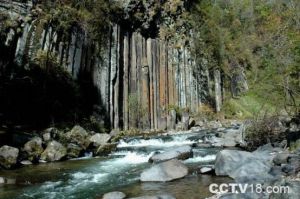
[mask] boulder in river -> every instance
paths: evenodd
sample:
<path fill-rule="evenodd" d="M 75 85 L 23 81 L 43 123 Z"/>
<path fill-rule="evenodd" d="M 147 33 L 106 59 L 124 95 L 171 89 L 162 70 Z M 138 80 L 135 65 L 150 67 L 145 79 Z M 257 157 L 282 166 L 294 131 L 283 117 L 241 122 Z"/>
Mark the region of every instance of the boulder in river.
<path fill-rule="evenodd" d="M 75 158 L 79 157 L 81 152 L 82 152 L 82 148 L 75 144 L 71 143 L 70 142 L 67 146 L 67 157 L 70 158 Z"/>
<path fill-rule="evenodd" d="M 19 149 L 5 145 L 0 148 L 0 166 L 5 167 L 3 168 L 9 169 L 16 165 L 18 156 L 19 154 Z"/>
<path fill-rule="evenodd" d="M 214 172 L 214 170 L 213 166 L 202 166 L 202 168 L 201 166 L 199 170 L 201 174 L 210 174 Z"/>
<path fill-rule="evenodd" d="M 41 157 L 40 156 L 44 150 L 42 146 L 42 139 L 39 137 L 34 137 L 34 138 L 27 142 L 24 146 L 24 150 L 26 153 L 28 160 L 33 161 L 39 161 L 37 160 Z"/>
<path fill-rule="evenodd" d="M 122 192 L 114 191 L 116 192 L 110 192 L 103 195 L 102 199 L 123 199 L 127 196 Z"/>
<path fill-rule="evenodd" d="M 90 137 L 89 139 L 90 143 L 97 147 L 103 145 L 104 145 L 111 139 L 111 135 L 107 134 L 103 134 L 97 133 L 96 134 Z"/>
<path fill-rule="evenodd" d="M 272 162 L 269 154 L 261 152 L 261 153 L 255 152 L 257 153 L 252 153 L 243 151 L 231 150 L 221 150 L 217 155 L 215 163 L 215 171 L 216 175 L 221 176 L 229 176 L 238 181 L 255 181 L 268 179 L 273 177 L 269 174 L 268 174 L 272 166 Z"/>
<path fill-rule="evenodd" d="M 68 143 L 72 143 L 76 144 L 82 148 L 85 149 L 88 147 L 89 143 L 88 138 L 89 134 L 88 133 L 85 129 L 78 125 L 77 125 L 73 127 L 71 131 L 70 131 L 65 134 L 65 138 Z"/>
<path fill-rule="evenodd" d="M 192 148 L 189 146 L 182 146 L 180 147 L 172 148 L 165 152 L 158 154 L 153 155 L 149 160 L 149 162 L 160 162 L 173 159 L 179 159 L 184 160 L 190 158 L 192 155 Z"/>
<path fill-rule="evenodd" d="M 32 165 L 32 162 L 28 160 L 24 160 L 20 162 L 22 165 Z"/>
<path fill-rule="evenodd" d="M 116 149 L 117 145 L 117 143 L 108 143 L 99 147 L 95 150 L 94 151 L 94 155 L 99 156 L 104 156 L 108 155 L 113 151 Z"/>
<path fill-rule="evenodd" d="M 174 159 L 166 162 L 160 163 L 151 167 L 152 168 L 147 169 L 141 173 L 140 180 L 144 182 L 150 181 L 155 182 L 153 181 L 164 182 L 171 181 L 177 179 L 179 179 L 185 177 L 188 173 L 188 168 L 180 161 L 176 159 Z"/>
<path fill-rule="evenodd" d="M 67 154 L 67 149 L 60 143 L 56 141 L 52 141 L 48 143 L 47 147 L 43 153 L 41 155 L 41 160 L 53 162 L 51 161 L 58 161 L 65 157 Z"/>

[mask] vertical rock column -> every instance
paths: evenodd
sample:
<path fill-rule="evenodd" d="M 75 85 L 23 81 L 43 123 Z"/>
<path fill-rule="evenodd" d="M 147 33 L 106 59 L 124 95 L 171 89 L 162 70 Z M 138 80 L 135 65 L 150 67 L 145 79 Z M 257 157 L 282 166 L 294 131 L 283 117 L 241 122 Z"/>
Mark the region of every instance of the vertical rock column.
<path fill-rule="evenodd" d="M 214 75 L 215 91 L 215 104 L 216 112 L 220 112 L 222 104 L 222 98 L 221 81 L 221 76 L 220 71 L 219 69 L 215 69 L 214 71 Z"/>
<path fill-rule="evenodd" d="M 123 95 L 124 93 L 124 97 L 123 104 L 124 102 L 123 109 L 123 118 L 124 130 L 128 130 L 129 128 L 129 110 L 128 106 L 129 88 L 129 59 L 130 59 L 129 55 L 130 42 L 129 33 L 125 33 L 127 34 L 124 37 L 124 47 L 123 51 L 124 55 L 124 62 L 123 60 L 124 68 L 123 66 L 124 70 L 124 90 Z"/>

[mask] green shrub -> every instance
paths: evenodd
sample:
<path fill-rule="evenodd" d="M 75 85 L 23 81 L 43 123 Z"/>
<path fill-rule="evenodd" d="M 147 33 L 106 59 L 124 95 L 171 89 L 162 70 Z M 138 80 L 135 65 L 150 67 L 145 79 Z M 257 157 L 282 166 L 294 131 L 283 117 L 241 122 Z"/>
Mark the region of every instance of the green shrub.
<path fill-rule="evenodd" d="M 280 117 L 274 116 L 270 116 L 264 115 L 263 118 L 259 118 L 255 120 L 251 121 L 251 122 L 246 128 L 244 138 L 247 143 L 247 149 L 251 151 L 255 150 L 256 149 L 260 146 L 270 143 L 280 142 L 286 138 L 286 135 L 284 127 L 282 123 L 279 118 Z"/>

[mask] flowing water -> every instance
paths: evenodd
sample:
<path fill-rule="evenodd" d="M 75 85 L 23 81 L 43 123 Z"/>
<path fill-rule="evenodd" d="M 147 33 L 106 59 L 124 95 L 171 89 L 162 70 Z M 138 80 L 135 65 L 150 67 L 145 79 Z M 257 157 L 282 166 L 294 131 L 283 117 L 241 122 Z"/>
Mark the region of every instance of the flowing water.
<path fill-rule="evenodd" d="M 220 150 L 216 148 L 209 148 L 193 147 L 193 157 L 184 161 L 190 170 L 190 174 L 185 178 L 171 182 L 161 183 L 143 183 L 139 182 L 139 175 L 145 168 L 149 168 L 151 165 L 148 161 L 151 156 L 157 152 L 162 152 L 176 146 L 186 145 L 190 145 L 203 142 L 203 134 L 199 132 L 190 132 L 180 134 L 164 136 L 157 136 L 146 139 L 137 137 L 119 141 L 117 150 L 105 158 L 94 158 L 88 157 L 71 160 L 63 162 L 51 163 L 27 166 L 13 171 L 0 171 L 0 176 L 10 179 L 12 184 L 0 185 L 0 198 L 5 199 L 50 198 L 57 199 L 72 198 L 79 199 L 100 198 L 104 193 L 117 190 L 125 193 L 130 197 L 135 197 L 145 195 L 170 194 L 174 196 L 178 199 L 200 199 L 205 198 L 211 195 L 208 191 L 209 184 L 227 182 L 231 180 L 226 178 L 197 174 L 197 168 L 201 165 L 206 165 L 213 164 L 217 152 Z"/>

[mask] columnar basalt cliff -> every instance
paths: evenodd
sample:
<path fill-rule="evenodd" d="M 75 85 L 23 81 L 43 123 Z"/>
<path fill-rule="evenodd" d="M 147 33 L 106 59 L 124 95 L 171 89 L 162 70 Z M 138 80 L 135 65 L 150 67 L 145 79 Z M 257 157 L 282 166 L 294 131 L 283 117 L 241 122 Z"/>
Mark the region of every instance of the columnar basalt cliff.
<path fill-rule="evenodd" d="M 121 24 L 112 25 L 104 45 L 99 45 L 92 42 L 88 34 L 83 28 L 73 27 L 70 34 L 66 35 L 55 31 L 55 28 L 33 15 L 31 9 L 33 5 L 29 3 L 21 3 L 17 1 L 10 1 L 0 0 L 1 10 L 8 13 L 17 20 L 22 31 L 16 33 L 16 29 L 11 29 L 6 36 L 5 45 L 14 53 L 13 60 L 20 67 L 26 67 L 27 63 L 34 60 L 36 53 L 44 52 L 55 56 L 58 63 L 70 73 L 74 79 L 78 79 L 83 74 L 89 74 L 98 92 L 99 97 L 98 104 L 104 107 L 106 117 L 109 118 L 112 128 L 118 128 L 127 129 L 131 127 L 136 127 L 144 129 L 164 129 L 173 125 L 167 124 L 172 120 L 169 112 L 172 107 L 180 107 L 192 112 L 197 112 L 203 98 L 204 89 L 203 82 L 203 71 L 198 72 L 194 70 L 196 63 L 190 51 L 190 46 L 183 44 L 179 46 L 158 37 L 150 37 L 134 30 L 130 30 Z M 221 80 L 220 72 L 215 71 L 215 83 L 217 111 L 221 109 Z"/>

